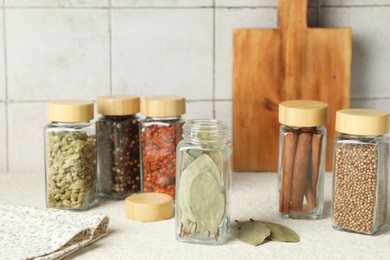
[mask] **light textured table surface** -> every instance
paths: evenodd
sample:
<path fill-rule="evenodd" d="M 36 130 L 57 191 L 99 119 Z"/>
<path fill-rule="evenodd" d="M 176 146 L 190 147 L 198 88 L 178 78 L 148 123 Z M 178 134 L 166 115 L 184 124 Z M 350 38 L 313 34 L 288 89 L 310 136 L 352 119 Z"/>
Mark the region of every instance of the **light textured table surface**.
<path fill-rule="evenodd" d="M 261 173 L 240 174 L 233 174 L 232 209 L 232 219 L 245 220 L 250 218 L 284 224 L 292 228 L 300 235 L 301 241 L 297 243 L 268 242 L 258 247 L 254 247 L 239 241 L 236 237 L 236 231 L 232 229 L 230 242 L 220 246 L 212 246 L 182 243 L 176 241 L 174 233 L 174 219 L 151 223 L 141 223 L 126 219 L 124 211 L 124 201 L 110 201 L 100 199 L 99 204 L 88 211 L 106 214 L 110 217 L 109 234 L 102 239 L 84 248 L 66 259 L 225 259 L 352 259 L 390 259 L 390 230 L 389 225 L 378 234 L 373 236 L 356 234 L 332 230 L 330 220 L 331 174 L 326 174 L 325 191 L 325 203 L 324 218 L 320 220 L 302 220 L 282 219 L 278 216 L 277 187 L 277 174 Z M 0 175 L 0 203 L 9 203 L 44 207 L 44 175 L 29 173 L 9 173 Z"/>

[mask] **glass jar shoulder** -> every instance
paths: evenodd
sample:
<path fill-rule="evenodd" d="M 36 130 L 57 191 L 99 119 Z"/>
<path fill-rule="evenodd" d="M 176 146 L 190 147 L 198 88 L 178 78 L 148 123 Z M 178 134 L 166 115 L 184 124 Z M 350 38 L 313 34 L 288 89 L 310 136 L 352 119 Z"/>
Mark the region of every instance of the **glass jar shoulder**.
<path fill-rule="evenodd" d="M 383 144 L 389 144 L 389 137 L 386 135 L 370 136 L 356 135 L 352 135 L 343 133 L 339 133 L 341 134 L 337 135 L 334 141 L 334 144 L 339 144 L 343 143 L 348 144 L 370 144 L 374 145 Z"/>
<path fill-rule="evenodd" d="M 308 127 L 294 127 L 285 125 L 281 125 L 280 128 L 280 132 L 283 133 L 281 134 L 290 132 L 297 133 L 301 133 L 306 132 L 319 134 L 326 135 L 327 133 L 327 131 L 325 127 L 321 125 L 320 126 Z"/>
<path fill-rule="evenodd" d="M 95 133 L 95 126 L 93 123 L 89 122 L 66 123 L 63 123 L 51 122 L 44 127 L 44 132 L 48 133 L 53 132 L 81 132 L 85 133 L 89 135 L 94 135 Z"/>
<path fill-rule="evenodd" d="M 183 124 L 185 122 L 180 118 L 182 117 L 178 117 L 160 118 L 154 118 L 148 117 L 141 120 L 140 119 L 140 124 L 141 126 L 146 128 L 152 126 L 167 126 Z"/>
<path fill-rule="evenodd" d="M 140 122 L 140 117 L 136 115 L 127 115 L 125 116 L 102 116 L 97 120 L 97 124 L 104 123 L 118 123 L 127 124 L 127 123 L 131 124 L 135 124 Z"/>
<path fill-rule="evenodd" d="M 187 141 L 183 139 L 177 146 L 177 150 L 183 152 L 188 150 L 192 150 L 211 151 L 219 151 L 224 150 L 231 149 L 232 145 L 230 141 L 226 141 L 226 142 L 215 145 L 207 145 L 207 146 L 197 143 L 190 143 Z"/>

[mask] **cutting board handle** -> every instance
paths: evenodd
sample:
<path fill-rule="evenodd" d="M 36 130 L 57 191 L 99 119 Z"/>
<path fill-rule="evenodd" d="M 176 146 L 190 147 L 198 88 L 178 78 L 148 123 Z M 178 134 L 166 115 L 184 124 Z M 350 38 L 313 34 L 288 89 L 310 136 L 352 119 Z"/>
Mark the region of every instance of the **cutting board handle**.
<path fill-rule="evenodd" d="M 308 0 L 278 0 L 278 22 L 279 28 L 284 29 L 293 30 L 308 29 L 307 22 L 307 18 Z"/>

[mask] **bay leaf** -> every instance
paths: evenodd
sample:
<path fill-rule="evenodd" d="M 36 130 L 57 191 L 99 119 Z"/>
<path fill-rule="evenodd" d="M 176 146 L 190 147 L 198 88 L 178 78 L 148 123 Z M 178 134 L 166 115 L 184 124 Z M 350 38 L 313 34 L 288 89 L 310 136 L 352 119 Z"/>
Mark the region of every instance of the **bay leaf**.
<path fill-rule="evenodd" d="M 178 197 L 180 207 L 181 207 L 183 212 L 192 220 L 195 220 L 191 210 L 189 200 L 190 188 L 193 181 L 201 171 L 211 175 L 217 182 L 219 191 L 222 189 L 222 181 L 218 169 L 213 160 L 207 155 L 203 154 L 192 162 L 182 173 L 180 180 L 180 185 L 178 191 L 179 199 Z"/>
<path fill-rule="evenodd" d="M 273 223 L 263 222 L 270 228 L 271 232 L 271 236 L 267 238 L 272 241 L 287 242 L 298 242 L 301 240 L 300 239 L 296 232 L 289 228 L 283 225 Z"/>
<path fill-rule="evenodd" d="M 243 242 L 247 243 L 254 246 L 257 246 L 261 244 L 271 235 L 271 231 L 269 227 L 265 224 L 260 222 L 251 220 L 243 224 L 238 234 L 238 239 Z"/>
<path fill-rule="evenodd" d="M 187 151 L 188 154 L 192 156 L 192 157 L 196 159 L 197 158 L 204 154 L 204 151 L 201 150 L 191 149 Z"/>
<path fill-rule="evenodd" d="M 192 182 L 194 178 L 198 175 L 200 171 L 197 170 L 197 166 L 192 161 L 186 168 L 182 173 L 181 177 L 180 178 L 180 184 L 178 188 L 177 189 L 178 199 L 178 203 L 180 208 L 182 212 L 186 217 L 192 221 L 196 221 L 195 215 L 194 215 L 190 206 L 189 200 L 190 188 Z"/>
<path fill-rule="evenodd" d="M 297 233 L 291 229 L 283 225 L 274 223 L 261 221 L 258 221 L 251 219 L 248 221 L 241 221 L 235 220 L 236 225 L 240 231 L 242 230 L 244 226 L 251 222 L 260 223 L 267 225 L 271 232 L 271 234 L 267 239 L 272 241 L 287 242 L 297 242 L 301 241 Z"/>
<path fill-rule="evenodd" d="M 246 223 L 250 221 L 241 221 L 235 220 L 236 225 L 240 231 L 245 224 Z"/>
<path fill-rule="evenodd" d="M 201 233 L 205 229 L 203 225 L 200 223 L 195 222 L 191 220 L 184 215 L 182 215 L 182 222 L 181 222 L 183 226 L 183 232 L 186 234 L 190 234 Z"/>
<path fill-rule="evenodd" d="M 223 155 L 222 151 L 218 151 L 220 150 L 216 151 L 209 151 L 205 153 L 214 161 L 214 162 L 218 169 L 221 175 L 223 172 Z"/>
<path fill-rule="evenodd" d="M 224 194 L 220 192 L 220 188 L 218 183 L 211 173 L 207 171 L 200 171 L 197 175 L 192 182 L 190 188 L 190 198 L 189 202 L 197 221 L 203 225 L 212 235 L 217 235 L 218 233 L 219 226 L 223 218 L 225 210 L 225 198 Z M 206 169 L 210 168 L 210 163 L 206 164 L 200 165 Z M 207 155 L 206 156 L 210 161 L 211 159 Z M 211 164 L 216 168 L 214 163 Z"/>
<path fill-rule="evenodd" d="M 182 171 L 183 171 L 196 159 L 190 155 L 187 151 L 184 151 L 182 157 L 183 157 L 182 160 Z"/>
<path fill-rule="evenodd" d="M 191 225 L 192 221 L 183 214 L 182 214 L 181 218 L 181 222 L 183 231 L 183 233 L 188 233 L 189 230 Z"/>
<path fill-rule="evenodd" d="M 207 146 L 217 143 L 215 142 L 220 142 L 221 138 L 219 133 L 218 133 L 214 127 L 210 126 L 202 126 L 197 133 L 197 138 L 200 142 L 203 145 Z"/>

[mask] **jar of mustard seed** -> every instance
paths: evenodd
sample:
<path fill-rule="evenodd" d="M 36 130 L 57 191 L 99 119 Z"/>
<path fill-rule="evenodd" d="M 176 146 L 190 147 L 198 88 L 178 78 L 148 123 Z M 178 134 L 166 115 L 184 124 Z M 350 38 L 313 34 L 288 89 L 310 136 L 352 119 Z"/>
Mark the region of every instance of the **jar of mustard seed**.
<path fill-rule="evenodd" d="M 102 115 L 96 123 L 97 148 L 98 168 L 98 195 L 110 199 L 119 200 L 124 199 L 131 194 L 141 192 L 140 162 L 139 141 L 139 118 L 136 114 L 140 111 L 140 100 L 138 96 L 121 96 L 105 96 L 99 97 L 97 101 L 98 109 L 98 113 Z"/>
<path fill-rule="evenodd" d="M 182 138 L 182 122 L 181 117 L 185 112 L 185 98 L 178 96 L 154 96 L 145 98 L 141 100 L 141 114 L 146 117 L 140 122 L 141 134 L 141 159 L 142 157 L 141 169 L 143 180 L 143 192 L 156 192 L 168 194 L 175 198 L 176 155 L 176 147 Z"/>
<path fill-rule="evenodd" d="M 385 226 L 387 215 L 387 187 L 389 160 L 389 139 L 386 135 L 389 130 L 389 114 L 383 111 L 366 109 L 346 109 L 337 111 L 336 116 L 336 124 L 335 128 L 340 134 L 334 139 L 333 162 L 333 186 L 332 209 L 332 224 L 335 229 L 367 234 L 373 234 Z"/>
<path fill-rule="evenodd" d="M 229 233 L 230 211 L 231 173 L 231 143 L 228 138 L 228 128 L 223 122 L 216 120 L 188 120 L 183 127 L 184 131 L 183 135 L 184 139 L 177 145 L 176 206 L 175 222 L 176 228 L 176 237 L 178 241 L 207 244 L 221 244 L 227 241 Z"/>
<path fill-rule="evenodd" d="M 328 105 L 322 102 L 307 100 L 293 100 L 282 102 L 279 106 L 279 121 L 281 124 L 280 130 L 279 149 L 278 185 L 279 189 L 279 212 L 282 217 L 305 219 L 317 219 L 322 216 L 323 208 L 324 179 L 325 165 L 326 141 L 327 132 L 324 126 L 328 121 Z"/>
<path fill-rule="evenodd" d="M 51 123 L 44 127 L 45 154 L 46 190 L 46 203 L 47 207 L 76 210 L 84 210 L 90 208 L 97 202 L 96 197 L 96 155 L 95 126 L 89 122 L 94 118 L 94 109 L 92 101 L 72 100 L 59 100 L 48 102 L 47 116 Z"/>

